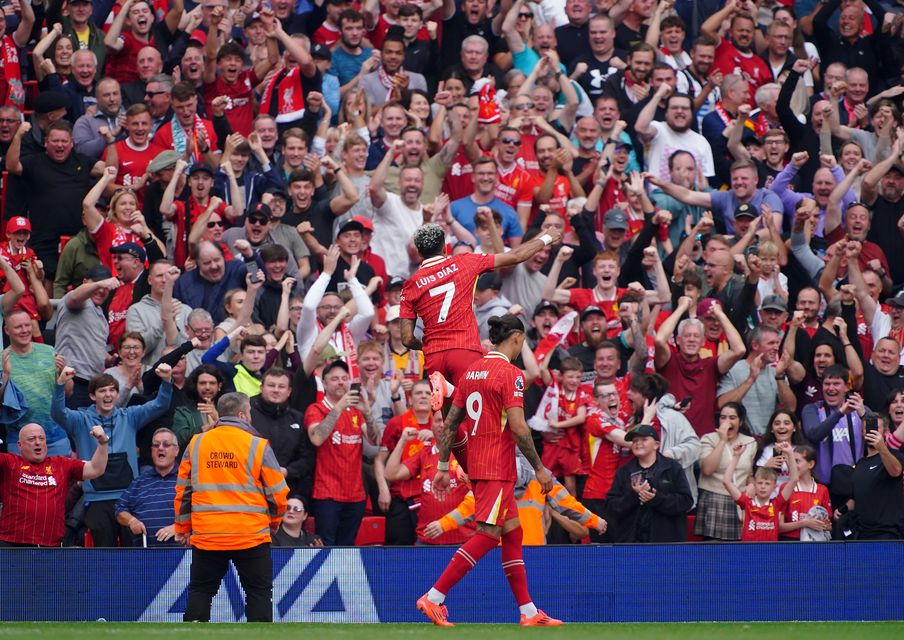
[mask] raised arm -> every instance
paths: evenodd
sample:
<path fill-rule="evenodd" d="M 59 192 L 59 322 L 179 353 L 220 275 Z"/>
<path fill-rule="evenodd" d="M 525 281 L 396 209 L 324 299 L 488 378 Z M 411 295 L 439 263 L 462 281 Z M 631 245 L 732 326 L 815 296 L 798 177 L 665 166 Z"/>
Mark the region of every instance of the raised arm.
<path fill-rule="evenodd" d="M 657 130 L 650 126 L 653 120 L 661 102 L 671 93 L 671 86 L 664 82 L 657 90 L 640 112 L 635 123 L 635 131 L 640 139 L 645 145 L 650 143 L 657 136 Z"/>
<path fill-rule="evenodd" d="M 118 52 L 122 50 L 124 43 L 119 41 L 120 36 L 131 7 L 135 0 L 125 0 L 121 7 L 104 39 L 105 46 L 110 50 Z"/>
<path fill-rule="evenodd" d="M 722 482 L 724 487 L 735 502 L 740 498 L 741 494 L 740 490 L 734 485 L 734 473 L 746 446 L 742 444 L 736 444 L 732 449 L 732 455 L 731 460 L 722 477 Z"/>
<path fill-rule="evenodd" d="M 671 351 L 669 347 L 669 341 L 674 333 L 681 319 L 691 306 L 691 298 L 683 296 L 679 299 L 678 304 L 674 310 L 661 325 L 654 338 L 654 363 L 657 370 L 664 368 L 671 358 Z"/>
<path fill-rule="evenodd" d="M 551 233 L 546 233 L 527 242 L 521 244 L 510 252 L 504 253 L 494 254 L 494 266 L 496 269 L 512 267 L 529 259 L 546 246 L 557 243 L 561 240 L 560 232 L 554 231 Z"/>
<path fill-rule="evenodd" d="M 700 192 L 686 188 L 669 181 L 665 181 L 653 174 L 649 173 L 644 173 L 643 178 L 660 189 L 668 195 L 685 204 L 707 208 L 708 209 L 712 207 L 712 199 L 709 193 Z"/>
<path fill-rule="evenodd" d="M 386 192 L 384 184 L 389 168 L 395 156 L 403 150 L 404 146 L 404 141 L 398 139 L 393 142 L 392 148 L 388 150 L 379 164 L 372 174 L 369 187 L 371 201 L 374 207 L 378 208 L 382 207 L 386 200 Z"/>
<path fill-rule="evenodd" d="M 29 41 L 36 19 L 30 0 L 22 0 L 17 4 L 20 8 L 19 25 L 11 36 L 17 47 L 24 49 Z"/>

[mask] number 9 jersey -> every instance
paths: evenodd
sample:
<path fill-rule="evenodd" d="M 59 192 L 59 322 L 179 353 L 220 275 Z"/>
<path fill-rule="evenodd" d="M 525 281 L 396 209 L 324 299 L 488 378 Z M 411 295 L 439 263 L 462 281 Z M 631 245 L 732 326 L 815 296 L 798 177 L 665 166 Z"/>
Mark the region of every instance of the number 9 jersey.
<path fill-rule="evenodd" d="M 480 337 L 473 309 L 473 298 L 476 281 L 480 274 L 494 269 L 496 258 L 492 255 L 462 254 L 457 256 L 435 256 L 424 261 L 419 269 L 404 283 L 400 303 L 400 318 L 415 320 L 420 317 L 424 323 L 423 352 L 427 355 L 453 349 L 466 350 L 480 352 Z"/>
<path fill-rule="evenodd" d="M 505 354 L 492 351 L 483 358 L 469 367 L 459 381 L 452 401 L 454 405 L 464 410 L 466 415 L 461 425 L 467 434 L 468 477 L 472 480 L 493 480 L 516 481 L 515 441 L 507 424 L 507 410 L 514 407 L 523 408 L 524 381 L 521 370 L 510 363 Z"/>

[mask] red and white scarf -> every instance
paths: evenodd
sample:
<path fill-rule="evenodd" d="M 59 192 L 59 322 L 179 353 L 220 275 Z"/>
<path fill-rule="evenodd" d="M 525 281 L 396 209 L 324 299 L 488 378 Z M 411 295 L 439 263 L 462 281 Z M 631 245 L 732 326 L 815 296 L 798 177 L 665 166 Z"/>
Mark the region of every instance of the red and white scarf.
<path fill-rule="evenodd" d="M 4 73 L 8 86 L 8 92 L 4 105 L 8 106 L 10 105 L 18 107 L 21 110 L 24 106 L 25 98 L 25 94 L 17 48 L 11 37 L 7 35 L 2 38 L 2 60 Z"/>
<path fill-rule="evenodd" d="M 264 96 L 260 104 L 260 114 L 269 115 L 275 119 L 277 123 L 283 123 L 294 122 L 302 117 L 305 107 L 300 68 L 296 67 L 290 69 L 286 69 L 275 75 L 267 85 L 264 92 Z"/>

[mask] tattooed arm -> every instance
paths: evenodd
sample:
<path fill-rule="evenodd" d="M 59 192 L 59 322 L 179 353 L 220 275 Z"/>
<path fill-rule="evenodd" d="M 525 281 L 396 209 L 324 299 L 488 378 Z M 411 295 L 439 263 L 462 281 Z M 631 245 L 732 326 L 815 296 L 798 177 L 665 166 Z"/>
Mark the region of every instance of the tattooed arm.
<path fill-rule="evenodd" d="M 507 425 L 510 429 L 518 448 L 535 471 L 536 477 L 542 488 L 544 493 L 548 493 L 552 489 L 553 479 L 550 473 L 543 465 L 534 445 L 530 430 L 524 418 L 524 412 L 522 407 L 511 407 L 506 409 Z"/>
<path fill-rule="evenodd" d="M 317 447 L 321 446 L 330 436 L 343 412 L 351 403 L 352 399 L 357 399 L 357 392 L 349 391 L 335 404 L 329 413 L 321 422 L 311 426 L 308 431 L 310 440 L 313 445 Z M 368 424 L 368 430 L 371 428 Z"/>
<path fill-rule="evenodd" d="M 465 417 L 464 409 L 452 404 L 445 419 L 444 430 L 439 445 L 439 461 L 448 463 L 450 457 L 452 445 L 455 443 L 455 438 L 458 427 Z"/>

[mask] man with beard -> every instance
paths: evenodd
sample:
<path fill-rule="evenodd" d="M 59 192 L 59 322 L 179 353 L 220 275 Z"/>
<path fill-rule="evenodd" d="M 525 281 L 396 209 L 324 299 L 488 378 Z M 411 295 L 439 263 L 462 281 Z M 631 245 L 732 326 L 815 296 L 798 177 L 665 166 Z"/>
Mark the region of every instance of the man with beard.
<path fill-rule="evenodd" d="M 648 146 L 647 163 L 650 172 L 664 179 L 668 179 L 670 174 L 668 159 L 676 150 L 684 150 L 691 153 L 703 176 L 713 176 L 715 172 L 710 144 L 703 136 L 691 130 L 693 118 L 693 105 L 690 97 L 680 94 L 674 94 L 670 85 L 662 83 L 650 101 L 641 111 L 635 125 L 635 130 L 640 140 Z M 653 120 L 656 109 L 664 98 L 666 108 L 665 123 Z"/>
<path fill-rule="evenodd" d="M 400 27 L 391 28 L 383 40 L 381 48 L 381 65 L 379 69 L 371 72 L 361 78 L 358 85 L 366 94 L 368 100 L 373 107 L 378 107 L 391 99 L 394 94 L 404 95 L 405 91 L 416 90 L 428 91 L 426 81 L 422 74 L 402 69 L 405 58 L 404 30 Z"/>
<path fill-rule="evenodd" d="M 589 49 L 589 23 L 591 12 L 591 3 L 587 0 L 565 0 L 565 13 L 568 19 L 567 24 L 557 27 L 555 33 L 558 44 L 557 49 L 562 63 L 568 68 L 572 68 L 573 64 L 577 58 Z"/>
<path fill-rule="evenodd" d="M 217 324 L 226 318 L 223 303 L 226 292 L 235 288 L 244 288 L 247 271 L 245 264 L 240 260 L 226 261 L 222 250 L 215 242 L 201 241 L 193 248 L 191 256 L 197 267 L 181 275 L 175 285 L 173 293 L 174 297 L 193 308 L 202 308 L 208 311 Z"/>
<path fill-rule="evenodd" d="M 363 15 L 354 9 L 347 9 L 341 13 L 339 17 L 340 39 L 337 46 L 333 49 L 331 70 L 339 79 L 341 95 L 344 95 L 347 91 L 356 87 L 361 78 L 375 69 L 379 64 L 379 59 L 370 47 L 364 47 L 362 43 L 365 35 L 364 24 L 365 20 Z"/>
<path fill-rule="evenodd" d="M 892 150 L 886 158 L 879 162 L 865 175 L 861 184 L 861 201 L 872 207 L 871 228 L 867 238 L 879 245 L 887 256 L 904 256 L 904 237 L 901 233 L 901 204 L 904 197 L 904 167 L 899 163 L 904 142 L 899 138 L 892 144 Z M 904 260 L 897 259 L 891 261 L 891 279 L 896 284 L 904 283 Z"/>
<path fill-rule="evenodd" d="M 436 154 L 428 157 L 427 137 L 423 130 L 408 126 L 402 129 L 399 136 L 405 145 L 391 148 L 396 164 L 388 166 L 386 176 L 386 190 L 398 193 L 400 184 L 399 179 L 401 169 L 406 166 L 416 166 L 422 169 L 424 180 L 422 198 L 423 202 L 432 202 L 442 191 L 443 180 L 453 163 L 465 137 L 473 138 L 476 134 L 477 118 L 472 116 L 468 121 L 473 123 L 465 130 L 467 116 L 462 117 L 461 108 L 454 107 L 449 119 L 450 137 Z M 384 143 L 388 153 L 391 145 L 384 136 Z M 395 103 L 395 111 L 402 109 L 401 105 Z M 384 123 L 386 118 L 386 110 L 384 107 L 383 115 Z"/>
<path fill-rule="evenodd" d="M 557 311 L 552 320 L 553 324 L 558 314 L 556 307 L 548 303 L 542 308 L 543 301 L 541 294 L 546 277 L 541 271 L 549 257 L 550 251 L 549 247 L 544 247 L 528 260 L 517 265 L 509 271 L 501 271 L 502 281 L 502 295 L 511 300 L 518 300 L 523 309 L 519 316 L 527 327 L 532 321 L 537 319 L 537 310 L 547 314 L 553 309 Z M 534 229 L 527 232 L 522 241 L 527 242 L 547 231 Z M 534 314 L 532 318 L 529 314 L 529 310 L 534 306 Z M 544 321 L 550 319 L 544 316 Z"/>
<path fill-rule="evenodd" d="M 620 69 L 624 67 L 624 61 L 627 56 L 626 50 L 616 49 L 615 44 L 616 31 L 612 20 L 609 16 L 602 14 L 597 14 L 589 20 L 589 52 L 581 54 L 573 62 L 571 67 L 573 75 L 580 69 L 581 73 L 577 75 L 576 80 L 592 100 L 603 94 L 606 81 Z"/>
<path fill-rule="evenodd" d="M 575 126 L 574 137 L 577 142 L 577 155 L 573 160 L 573 170 L 578 181 L 587 194 L 591 188 L 591 181 L 598 166 L 600 155 L 598 148 L 600 141 L 600 126 L 596 119 L 590 116 L 586 116 L 578 119 Z"/>
<path fill-rule="evenodd" d="M 691 64 L 678 73 L 676 90 L 680 93 L 684 93 L 693 97 L 694 109 L 700 130 L 702 131 L 703 120 L 712 110 L 721 97 L 720 86 L 723 80 L 723 75 L 720 71 L 712 69 L 716 46 L 715 41 L 706 36 L 700 36 L 695 40 L 690 53 Z"/>
<path fill-rule="evenodd" d="M 709 17 L 701 26 L 701 33 L 716 41 L 715 61 L 712 68 L 721 72 L 726 78 L 731 74 L 740 74 L 749 86 L 748 102 L 760 86 L 772 80 L 772 73 L 765 61 L 753 52 L 754 35 L 756 28 L 755 14 L 756 9 L 750 0 L 730 0 L 724 7 Z M 723 22 L 731 17 L 729 31 L 730 40 L 719 35 Z"/>
<path fill-rule="evenodd" d="M 655 60 L 655 48 L 645 43 L 641 42 L 632 47 L 627 60 L 627 67 L 609 76 L 604 85 L 603 94 L 616 97 L 621 114 L 629 112 L 632 106 L 650 95 L 649 79 Z"/>
<path fill-rule="evenodd" d="M 532 221 L 539 212 L 539 207 L 545 204 L 552 211 L 565 217 L 568 201 L 574 197 L 584 197 L 585 194 L 573 171 L 573 157 L 569 149 L 564 148 L 557 137 L 548 133 L 544 133 L 537 137 L 534 145 L 539 171 L 537 178 L 537 187 L 534 195 L 535 209 Z"/>
<path fill-rule="evenodd" d="M 527 228 L 533 205 L 533 197 L 535 186 L 535 177 L 517 162 L 518 153 L 524 139 L 519 129 L 508 126 L 501 129 L 494 146 L 493 156 L 496 160 L 497 179 L 495 189 L 495 196 L 507 205 L 516 211 L 518 219 L 523 229 Z"/>
<path fill-rule="evenodd" d="M 697 434 L 701 436 L 715 429 L 714 416 L 717 407 L 716 394 L 718 381 L 738 361 L 745 356 L 746 349 L 742 338 L 719 304 L 710 305 L 709 313 L 716 315 L 728 338 L 729 350 L 717 356 L 702 358 L 700 352 L 703 342 L 703 325 L 699 319 L 681 319 L 690 307 L 690 299 L 682 295 L 676 308 L 660 327 L 654 339 L 655 348 L 654 361 L 657 371 L 668 380 L 670 392 L 677 398 L 692 396 L 693 400 L 686 414 Z M 677 328 L 677 350 L 673 353 L 669 343 Z"/>

